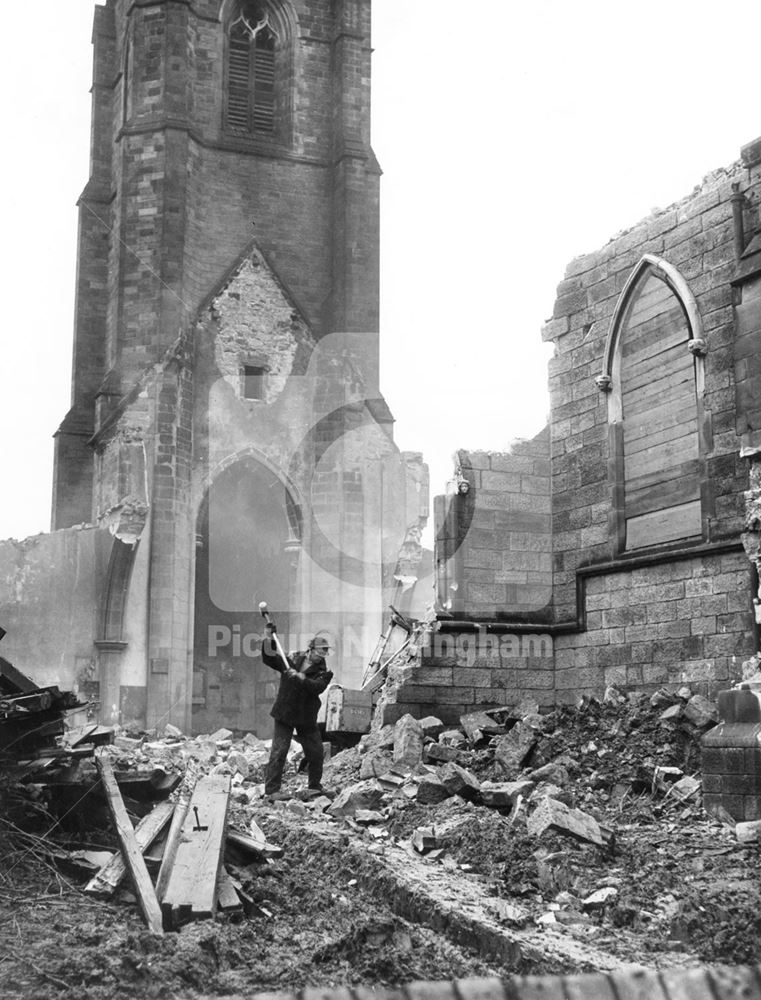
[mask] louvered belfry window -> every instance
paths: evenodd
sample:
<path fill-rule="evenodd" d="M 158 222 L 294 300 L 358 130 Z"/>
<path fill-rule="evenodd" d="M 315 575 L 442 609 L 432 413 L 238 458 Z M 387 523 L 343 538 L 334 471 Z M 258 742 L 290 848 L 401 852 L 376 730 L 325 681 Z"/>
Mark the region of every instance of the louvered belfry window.
<path fill-rule="evenodd" d="M 231 26 L 229 34 L 227 80 L 226 123 L 229 129 L 241 133 L 273 133 L 275 121 L 275 36 L 268 23 L 266 11 L 257 3 L 248 3 L 241 6 L 239 15 Z"/>

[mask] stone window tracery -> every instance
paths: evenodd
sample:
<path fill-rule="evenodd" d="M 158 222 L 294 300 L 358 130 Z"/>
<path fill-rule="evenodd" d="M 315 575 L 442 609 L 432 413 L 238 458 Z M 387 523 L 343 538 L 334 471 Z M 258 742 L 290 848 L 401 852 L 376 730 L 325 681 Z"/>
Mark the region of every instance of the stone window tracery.
<path fill-rule="evenodd" d="M 242 134 L 272 134 L 276 129 L 276 60 L 280 41 L 278 29 L 266 4 L 248 1 L 236 5 L 228 28 L 227 45 L 225 124 L 230 131 Z"/>

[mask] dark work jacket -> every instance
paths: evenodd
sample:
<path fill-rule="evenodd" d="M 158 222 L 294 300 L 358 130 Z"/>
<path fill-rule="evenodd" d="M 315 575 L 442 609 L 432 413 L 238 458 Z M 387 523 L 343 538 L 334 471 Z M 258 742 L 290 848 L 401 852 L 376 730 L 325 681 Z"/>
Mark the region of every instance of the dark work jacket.
<path fill-rule="evenodd" d="M 277 696 L 270 713 L 273 718 L 292 727 L 315 727 L 320 705 L 319 695 L 325 690 L 333 677 L 333 673 L 327 669 L 324 661 L 316 665 L 307 663 L 307 652 L 294 652 L 287 656 L 290 666 L 301 674 L 301 678 L 289 677 L 284 672 L 284 664 L 273 643 L 265 637 L 262 646 L 262 658 L 264 663 L 281 674 Z"/>

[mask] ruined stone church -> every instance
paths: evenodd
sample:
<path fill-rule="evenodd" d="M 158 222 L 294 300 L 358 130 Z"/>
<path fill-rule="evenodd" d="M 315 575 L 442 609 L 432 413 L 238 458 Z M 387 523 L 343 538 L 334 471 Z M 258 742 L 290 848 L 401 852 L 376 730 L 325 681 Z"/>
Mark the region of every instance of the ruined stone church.
<path fill-rule="evenodd" d="M 41 683 L 71 687 L 100 705 L 101 720 L 206 732 L 222 725 L 267 733 L 275 678 L 258 657 L 259 602 L 266 600 L 290 649 L 321 629 L 331 638 L 340 681 L 356 685 L 381 628 L 384 607 L 415 574 L 427 509 L 427 474 L 418 454 L 400 454 L 392 439 L 393 418 L 378 388 L 379 167 L 370 144 L 370 0 L 110 0 L 94 9 L 91 173 L 81 197 L 71 408 L 56 432 L 52 534 L 0 545 L 0 559 L 15 590 L 3 596 L 4 655 Z"/>

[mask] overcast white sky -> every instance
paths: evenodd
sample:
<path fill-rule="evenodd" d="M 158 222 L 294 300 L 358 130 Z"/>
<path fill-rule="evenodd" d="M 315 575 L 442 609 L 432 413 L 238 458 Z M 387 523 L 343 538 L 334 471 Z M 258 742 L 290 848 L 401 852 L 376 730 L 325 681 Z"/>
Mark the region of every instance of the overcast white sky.
<path fill-rule="evenodd" d="M 548 349 L 540 340 L 540 326 L 552 310 L 555 289 L 570 258 L 594 249 L 657 207 L 686 196 L 706 172 L 736 160 L 741 145 L 761 134 L 756 51 L 761 27 L 759 0 L 639 0 L 477 0 L 374 0 L 374 146 L 385 173 L 382 192 L 382 386 L 396 419 L 399 446 L 424 452 L 431 466 L 433 491 L 442 493 L 456 447 L 504 449 L 512 439 L 540 431 L 547 413 L 546 372 Z M 88 176 L 92 0 L 35 0 L 33 31 L 28 2 L 4 6 L 4 49 L 0 67 L 4 135 L 3 238 L 4 313 L 2 382 L 0 388 L 0 539 L 48 530 L 54 431 L 68 408 L 76 241 L 76 200 Z"/>

